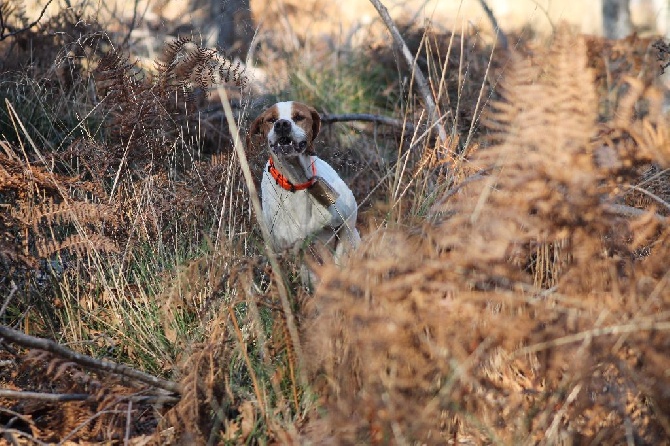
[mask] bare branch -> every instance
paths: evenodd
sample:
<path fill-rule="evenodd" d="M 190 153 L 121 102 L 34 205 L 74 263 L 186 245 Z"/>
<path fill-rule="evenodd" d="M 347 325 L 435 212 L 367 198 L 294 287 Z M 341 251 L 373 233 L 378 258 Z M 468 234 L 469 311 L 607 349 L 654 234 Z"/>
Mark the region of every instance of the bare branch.
<path fill-rule="evenodd" d="M 14 434 L 19 437 L 24 437 L 32 443 L 29 444 L 34 444 L 42 446 L 48 445 L 49 443 L 42 442 L 28 433 L 18 429 L 0 427 L 0 432 L 7 441 L 11 441 L 13 445 L 14 444 L 21 444 L 14 438 Z"/>
<path fill-rule="evenodd" d="M 11 283 L 11 287 L 12 287 L 9 294 L 5 299 L 4 303 L 0 309 L 0 317 L 2 317 L 16 292 L 17 292 L 18 288 L 12 279 Z"/>
<path fill-rule="evenodd" d="M 491 9 L 488 5 L 485 0 L 479 0 L 480 4 L 487 16 L 493 27 L 493 28 L 497 35 L 498 40 L 500 41 L 500 45 L 504 50 L 508 50 L 509 46 L 507 37 L 503 30 L 500 27 L 496 18 Z"/>
<path fill-rule="evenodd" d="M 522 357 L 526 355 L 548 349 L 581 342 L 590 342 L 593 338 L 620 335 L 645 331 L 670 331 L 670 321 L 643 320 L 637 321 L 633 320 L 631 323 L 597 328 L 567 335 L 543 342 L 538 343 L 518 349 L 512 355 L 512 357 Z"/>
<path fill-rule="evenodd" d="M 0 12 L 0 41 L 4 40 L 9 37 L 11 37 L 29 30 L 38 24 L 42 19 L 47 9 L 54 0 L 48 0 L 47 2 L 41 11 L 39 17 L 34 21 L 27 26 L 23 28 L 16 30 L 12 31 L 5 35 L 5 31 L 9 29 L 5 23 L 4 18 Z"/>
<path fill-rule="evenodd" d="M 69 394 L 45 393 L 4 389 L 0 389 L 0 398 L 16 399 L 23 400 L 36 400 L 48 402 L 58 402 L 81 401 L 85 401 L 92 397 L 88 394 L 75 394 L 77 393 Z"/>
<path fill-rule="evenodd" d="M 635 218 L 643 216 L 650 212 L 647 210 L 641 209 L 621 204 L 605 204 L 605 209 L 613 214 L 625 217 Z M 668 223 L 668 218 L 661 215 L 655 213 L 653 216 L 659 223 L 666 224 Z"/>
<path fill-rule="evenodd" d="M 326 114 L 321 116 L 322 123 L 348 122 L 351 121 L 372 122 L 408 130 L 413 132 L 414 126 L 412 123 L 389 117 L 379 115 L 355 113 L 349 113 L 347 114 L 332 115 Z"/>
<path fill-rule="evenodd" d="M 94 395 L 73 393 L 72 394 L 35 392 L 27 391 L 21 391 L 5 389 L 0 389 L 0 398 L 16 399 L 21 400 L 35 400 L 49 402 L 85 401 L 96 397 Z M 128 401 L 138 403 L 165 403 L 172 404 L 179 401 L 178 397 L 166 395 L 120 395 L 118 401 Z"/>
<path fill-rule="evenodd" d="M 76 363 L 85 368 L 112 373 L 130 378 L 155 387 L 179 394 L 182 392 L 179 384 L 174 382 L 165 380 L 127 366 L 103 359 L 101 360 L 75 352 L 51 340 L 31 336 L 5 326 L 0 325 L 0 340 L 7 340 L 27 348 L 43 350 Z"/>
<path fill-rule="evenodd" d="M 447 138 L 447 134 L 445 129 L 439 118 L 435 101 L 426 79 L 416 63 L 397 27 L 393 21 L 386 7 L 382 4 L 380 0 L 369 0 L 377 10 L 380 16 L 387 27 L 394 41 L 400 48 L 402 54 L 413 73 L 419 93 L 422 97 L 428 112 L 429 126 L 435 125 L 438 130 L 438 134 L 441 142 L 446 144 Z"/>

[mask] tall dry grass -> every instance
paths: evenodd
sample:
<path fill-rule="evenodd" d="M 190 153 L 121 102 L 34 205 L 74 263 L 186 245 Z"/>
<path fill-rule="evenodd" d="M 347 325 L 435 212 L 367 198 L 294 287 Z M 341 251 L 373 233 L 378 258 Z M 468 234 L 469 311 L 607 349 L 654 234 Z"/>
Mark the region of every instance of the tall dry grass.
<path fill-rule="evenodd" d="M 665 377 L 668 318 L 664 241 L 668 223 L 651 209 L 638 215 L 621 215 L 621 185 L 637 180 L 636 166 L 656 162 L 663 168 L 669 141 L 662 137 L 636 140 L 634 150 L 629 139 L 635 128 L 645 128 L 658 137 L 667 125 L 657 109 L 645 115 L 635 113 L 644 97 L 630 92 L 619 101 L 618 120 L 598 124 L 598 99 L 584 39 L 561 29 L 548 49 L 535 49 L 532 58 L 514 52 L 497 91 L 499 95 L 487 112 L 490 145 L 475 150 L 470 159 L 473 172 L 437 198 L 424 223 L 408 230 L 387 231 L 376 236 L 341 271 L 331 266 L 321 270 L 323 282 L 310 306 L 311 317 L 305 329 L 313 378 L 321 391 L 324 413 L 309 424 L 306 437 L 315 443 L 350 444 L 442 444 L 448 442 L 523 444 L 659 442 L 668 436 L 668 381 Z M 559 245 L 563 264 L 549 289 L 538 286 L 530 268 L 536 245 Z M 610 139 L 611 132 L 624 132 L 620 139 Z"/>
<path fill-rule="evenodd" d="M 335 58 L 327 40 L 315 45 L 305 36 L 288 36 L 280 22 L 266 22 L 258 34 L 257 71 L 237 69 L 224 55 L 184 38 L 158 47 L 157 64 L 145 64 L 140 46 L 119 47 L 114 44 L 132 34 L 100 28 L 92 18 L 70 10 L 21 38 L 41 41 L 38 58 L 29 46 L 3 42 L 7 113 L 1 114 L 0 201 L 10 212 L 0 215 L 0 287 L 9 297 L 0 313 L 4 324 L 56 339 L 80 352 L 120 361 L 181 383 L 179 401 L 166 402 L 136 383 L 87 376 L 78 367 L 36 352 L 8 356 L 28 359 L 0 380 L 27 390 L 95 393 L 90 402 L 43 405 L 1 399 L 25 420 L 47 413 L 28 433 L 40 441 L 128 441 L 183 444 L 287 443 L 446 443 L 661 442 L 668 432 L 665 346 L 667 342 L 666 239 L 663 186 L 650 199 L 649 181 L 664 184 L 668 140 L 648 44 L 640 41 L 613 43 L 558 32 L 551 46 L 513 36 L 517 51 L 511 55 L 486 46 L 478 34 L 456 34 L 409 26 L 401 27 L 420 67 L 427 75 L 450 140 L 441 145 L 425 125 L 425 112 L 404 67 L 385 40 L 339 40 Z M 362 206 L 359 225 L 367 240 L 345 267 L 320 266 L 321 287 L 311 296 L 298 283 L 301 259 L 283 253 L 278 267 L 269 265 L 227 122 L 241 125 L 275 99 L 305 99 L 324 112 L 368 112 L 403 117 L 412 131 L 358 123 L 323 127 L 320 152 L 350 184 Z M 254 96 L 234 83 L 263 70 L 273 76 L 253 78 Z M 246 153 L 258 182 L 266 153 Z M 231 97 L 232 110 L 219 106 L 225 96 Z M 279 293 L 285 284 L 289 306 Z"/>

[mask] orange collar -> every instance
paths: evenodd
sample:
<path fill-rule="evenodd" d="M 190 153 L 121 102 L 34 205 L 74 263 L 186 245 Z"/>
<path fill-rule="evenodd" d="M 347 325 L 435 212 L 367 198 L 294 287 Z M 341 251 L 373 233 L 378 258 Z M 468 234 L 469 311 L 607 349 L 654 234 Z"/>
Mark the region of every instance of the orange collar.
<path fill-rule="evenodd" d="M 316 173 L 316 167 L 313 159 L 311 164 L 312 168 L 312 178 L 305 182 L 300 184 L 295 185 L 292 183 L 275 168 L 272 157 L 270 157 L 268 167 L 268 171 L 275 180 L 278 185 L 284 189 L 288 191 L 293 192 L 307 189 L 311 187 L 315 184 L 317 180 Z"/>

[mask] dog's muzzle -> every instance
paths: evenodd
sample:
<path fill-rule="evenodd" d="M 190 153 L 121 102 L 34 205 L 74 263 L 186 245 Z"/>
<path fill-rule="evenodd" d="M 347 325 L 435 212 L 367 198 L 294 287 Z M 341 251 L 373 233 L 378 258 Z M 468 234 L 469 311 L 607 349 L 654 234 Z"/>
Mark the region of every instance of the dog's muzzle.
<path fill-rule="evenodd" d="M 275 122 L 274 127 L 274 132 L 276 136 L 276 141 L 269 145 L 275 154 L 280 155 L 302 154 L 307 147 L 307 141 L 295 141 L 292 136 L 292 126 L 291 122 L 285 119 L 282 119 Z"/>

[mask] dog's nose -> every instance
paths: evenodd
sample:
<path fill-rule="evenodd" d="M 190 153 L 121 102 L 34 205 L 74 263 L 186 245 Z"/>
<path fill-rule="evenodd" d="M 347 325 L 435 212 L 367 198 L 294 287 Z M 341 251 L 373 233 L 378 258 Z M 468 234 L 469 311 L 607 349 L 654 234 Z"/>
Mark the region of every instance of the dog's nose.
<path fill-rule="evenodd" d="M 289 120 L 285 119 L 281 119 L 277 121 L 276 121 L 274 125 L 275 132 L 280 136 L 286 136 L 290 134 L 291 128 L 291 123 Z"/>

